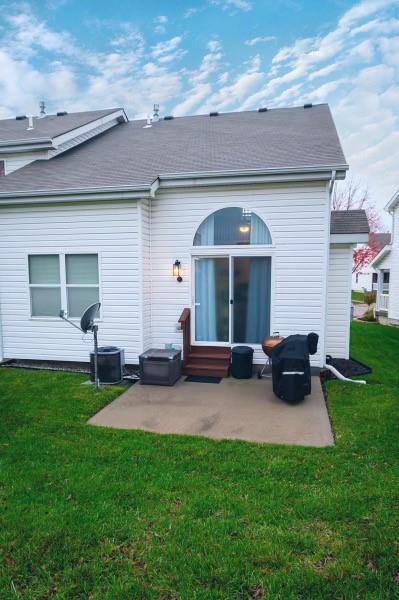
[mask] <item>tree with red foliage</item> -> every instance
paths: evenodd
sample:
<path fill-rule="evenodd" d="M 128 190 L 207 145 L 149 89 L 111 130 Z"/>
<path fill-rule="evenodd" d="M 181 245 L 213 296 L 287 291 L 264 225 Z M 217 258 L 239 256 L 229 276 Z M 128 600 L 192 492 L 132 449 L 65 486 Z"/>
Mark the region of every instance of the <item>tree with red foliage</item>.
<path fill-rule="evenodd" d="M 377 238 L 374 232 L 370 232 L 368 244 L 361 247 L 355 248 L 353 252 L 353 265 L 352 272 L 355 273 L 359 272 L 365 267 L 370 264 L 375 257 L 380 251 L 380 246 L 378 242 Z"/>
<path fill-rule="evenodd" d="M 381 227 L 381 219 L 377 208 L 370 198 L 369 190 L 357 180 L 352 177 L 348 177 L 344 182 L 339 182 L 334 188 L 331 201 L 333 210 L 341 211 L 348 210 L 357 210 L 362 209 L 366 211 L 370 229 L 369 242 L 354 249 L 353 256 L 353 267 L 352 272 L 357 273 L 370 264 L 380 250 L 379 243 L 374 233 L 384 230 Z"/>
<path fill-rule="evenodd" d="M 369 221 L 370 231 L 375 232 L 382 231 L 381 226 L 381 219 L 378 210 L 370 197 L 369 190 L 353 177 L 349 177 L 342 182 L 338 182 L 334 187 L 332 198 L 332 210 L 342 211 L 345 210 L 356 210 L 361 209 L 365 210 Z"/>

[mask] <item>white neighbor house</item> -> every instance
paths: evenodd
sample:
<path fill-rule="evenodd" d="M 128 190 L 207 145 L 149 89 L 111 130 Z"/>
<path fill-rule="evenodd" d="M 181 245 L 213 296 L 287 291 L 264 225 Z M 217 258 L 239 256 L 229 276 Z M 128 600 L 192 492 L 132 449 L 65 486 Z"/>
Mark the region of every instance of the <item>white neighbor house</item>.
<path fill-rule="evenodd" d="M 1 354 L 3 358 L 87 361 L 91 345 L 57 316 L 61 308 L 76 320 L 86 306 L 99 299 L 102 304 L 99 326 L 99 344 L 124 347 L 127 362 L 135 364 L 141 351 L 171 343 L 183 347 L 183 337 L 178 322 L 184 308 L 191 319 L 191 339 L 186 342 L 186 364 L 190 351 L 203 347 L 210 355 L 238 343 L 253 344 L 255 364 L 265 362 L 260 343 L 264 336 L 276 331 L 283 335 L 316 331 L 320 336 L 318 352 L 312 359 L 313 366 L 322 367 L 326 353 L 339 357 L 349 357 L 352 252 L 354 245 L 368 240 L 368 224 L 364 211 L 330 212 L 330 196 L 335 179 L 343 179 L 348 169 L 328 106 L 322 105 L 189 117 L 154 119 L 152 123 L 128 120 L 123 109 L 34 117 L 32 130 L 27 119 L 0 120 L 0 163 L 4 170 L 0 180 L 0 268 Z M 173 271 L 174 262 L 180 261 L 180 283 Z"/>
<path fill-rule="evenodd" d="M 377 296 L 376 311 L 381 322 L 399 326 L 399 192 L 397 192 L 385 208 L 392 217 L 392 228 L 391 243 L 385 246 L 375 258 L 371 264 L 378 274 L 377 287 Z"/>
<path fill-rule="evenodd" d="M 377 270 L 373 268 L 372 263 L 370 263 L 357 272 L 352 274 L 352 290 L 359 291 L 365 291 L 377 290 Z M 379 252 L 387 245 L 390 244 L 390 240 L 391 236 L 390 233 L 374 233 L 376 244 L 378 244 Z M 388 290 L 389 286 L 389 274 L 385 277 L 385 281 L 383 284 L 385 290 Z M 361 247 L 364 246 L 362 243 Z"/>

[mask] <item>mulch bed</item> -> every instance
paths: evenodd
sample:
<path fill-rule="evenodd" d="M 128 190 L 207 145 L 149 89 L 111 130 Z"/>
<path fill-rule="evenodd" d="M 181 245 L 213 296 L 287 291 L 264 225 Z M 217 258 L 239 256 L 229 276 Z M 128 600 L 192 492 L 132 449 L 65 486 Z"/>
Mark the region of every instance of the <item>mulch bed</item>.
<path fill-rule="evenodd" d="M 368 366 L 350 357 L 349 359 L 333 358 L 330 364 L 338 370 L 344 377 L 350 378 L 367 375 L 372 373 L 372 369 Z M 321 375 L 323 380 L 337 379 L 336 378 L 331 371 L 323 370 Z"/>
<path fill-rule="evenodd" d="M 0 366 L 4 368 L 17 368 L 39 370 L 59 371 L 70 372 L 75 372 L 79 373 L 90 374 L 90 368 L 89 363 L 82 362 L 58 361 L 46 361 L 23 359 L 12 359 L 2 363 Z M 138 365 L 125 365 L 125 372 L 129 375 L 134 375 L 138 373 Z"/>

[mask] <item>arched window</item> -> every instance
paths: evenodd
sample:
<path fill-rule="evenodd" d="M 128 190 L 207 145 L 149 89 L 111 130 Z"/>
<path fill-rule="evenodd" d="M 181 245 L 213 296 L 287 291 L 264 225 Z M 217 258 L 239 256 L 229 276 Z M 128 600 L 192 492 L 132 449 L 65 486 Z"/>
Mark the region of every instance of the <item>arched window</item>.
<path fill-rule="evenodd" d="M 195 235 L 194 240 L 194 246 L 240 245 L 254 245 L 258 244 L 270 245 L 272 241 L 269 229 L 263 221 L 254 213 L 246 209 L 233 207 L 227 207 L 219 210 L 211 214 L 202 222 Z"/>

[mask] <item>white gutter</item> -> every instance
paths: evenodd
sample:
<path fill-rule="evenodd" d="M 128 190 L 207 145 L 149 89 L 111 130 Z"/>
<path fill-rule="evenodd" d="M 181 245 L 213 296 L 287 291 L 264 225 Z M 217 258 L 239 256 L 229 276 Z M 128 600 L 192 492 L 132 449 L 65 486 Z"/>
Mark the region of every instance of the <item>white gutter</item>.
<path fill-rule="evenodd" d="M 181 179 L 195 179 L 213 177 L 225 177 L 234 176 L 238 177 L 242 176 L 261 175 L 280 175 L 306 173 L 324 173 L 329 174 L 329 178 L 331 177 L 331 173 L 336 173 L 339 171 L 346 171 L 350 167 L 346 164 L 333 167 L 327 165 L 325 166 L 301 166 L 285 168 L 252 169 L 242 170 L 233 170 L 198 172 L 172 173 L 166 173 L 159 175 L 160 181 L 172 179 L 176 180 Z"/>
<path fill-rule="evenodd" d="M 116 186 L 85 188 L 53 189 L 48 190 L 8 191 L 0 192 L 0 204 L 18 204 L 27 199 L 34 203 L 43 202 L 43 198 L 51 198 L 55 201 L 78 201 L 94 195 L 98 201 L 100 195 L 104 199 L 122 198 L 154 197 L 160 187 L 179 187 L 183 181 L 183 185 L 196 185 L 196 180 L 200 180 L 203 185 L 212 185 L 226 183 L 230 178 L 230 183 L 261 183 L 265 181 L 284 181 L 284 176 L 290 177 L 295 182 L 302 173 L 307 180 L 322 180 L 331 178 L 331 168 L 317 167 L 305 167 L 303 168 L 246 170 L 234 171 L 167 174 L 160 175 L 151 184 L 132 186 Z M 342 171 L 348 166 L 342 165 Z"/>

